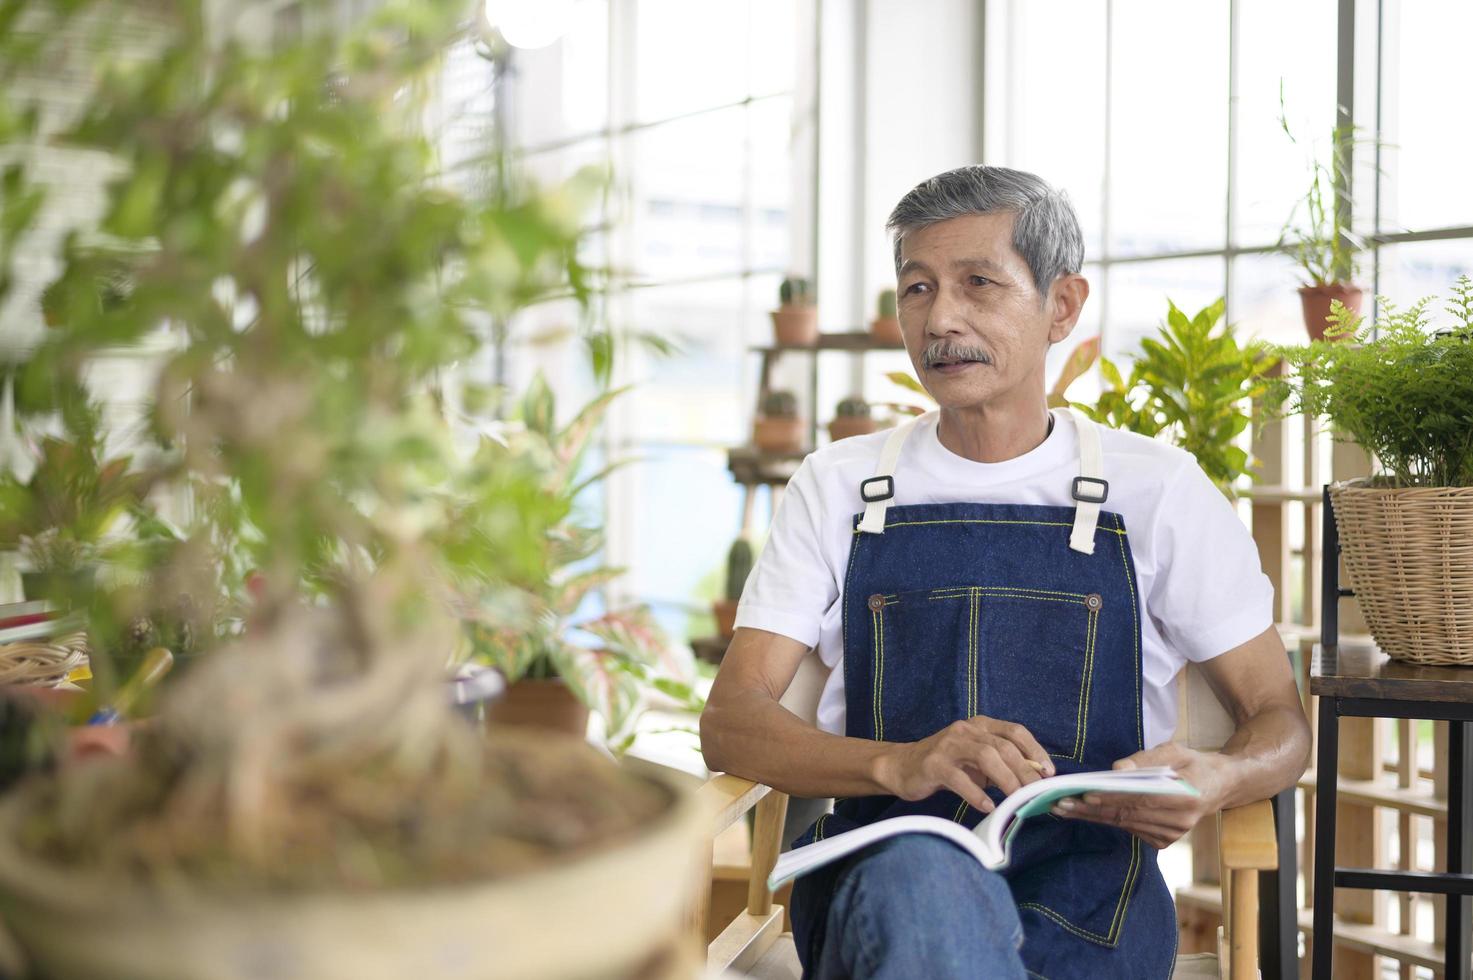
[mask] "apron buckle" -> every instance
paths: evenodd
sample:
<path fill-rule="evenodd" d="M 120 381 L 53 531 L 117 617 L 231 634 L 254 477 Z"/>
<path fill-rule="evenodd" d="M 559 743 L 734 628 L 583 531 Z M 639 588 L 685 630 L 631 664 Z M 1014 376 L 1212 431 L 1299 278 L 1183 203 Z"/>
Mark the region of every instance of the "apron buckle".
<path fill-rule="evenodd" d="M 894 481 L 891 475 L 871 477 L 861 482 L 860 489 L 861 498 L 865 503 L 869 503 L 892 499 L 894 495 Z M 868 488 L 874 483 L 879 483 L 884 487 L 883 491 L 872 494 Z"/>
<path fill-rule="evenodd" d="M 1076 476 L 1073 481 L 1071 495 L 1075 501 L 1084 503 L 1103 504 L 1108 499 L 1109 485 L 1105 479 L 1085 476 Z M 1098 491 L 1082 491 L 1080 486 L 1084 483 L 1098 485 Z"/>

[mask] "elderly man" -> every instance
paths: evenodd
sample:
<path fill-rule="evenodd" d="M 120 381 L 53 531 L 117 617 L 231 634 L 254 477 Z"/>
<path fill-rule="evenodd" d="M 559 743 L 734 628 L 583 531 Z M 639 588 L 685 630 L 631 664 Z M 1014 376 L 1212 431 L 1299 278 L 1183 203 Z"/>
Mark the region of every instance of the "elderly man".
<path fill-rule="evenodd" d="M 1306 765 L 1310 738 L 1282 642 L 1273 627 L 1271 593 L 1249 534 L 1191 455 L 1158 441 L 1106 429 L 1045 403 L 1045 354 L 1072 333 L 1088 295 L 1081 231 L 1067 199 L 1033 174 L 976 165 L 941 174 L 909 191 L 891 214 L 901 327 L 914 370 L 940 409 L 889 432 L 844 440 L 809 456 L 790 484 L 740 606 L 735 633 L 700 724 L 707 764 L 803 797 L 836 797 L 836 808 L 803 833 L 795 846 L 892 816 L 922 812 L 973 825 L 1007 793 L 1053 772 L 1168 765 L 1200 791 L 1199 797 L 1085 796 L 1025 825 L 1002 874 L 988 871 L 957 847 L 924 834 L 892 838 L 798 880 L 791 905 L 799 954 L 809 977 L 1168 977 L 1178 938 L 1172 901 L 1155 856 L 1207 814 L 1273 795 L 1294 782 Z M 1198 753 L 1169 743 L 1176 721 L 1175 677 L 1187 661 L 1198 662 L 1237 722 L 1236 734 L 1220 753 Z M 803 657 L 814 646 L 830 671 L 813 728 L 778 704 Z"/>

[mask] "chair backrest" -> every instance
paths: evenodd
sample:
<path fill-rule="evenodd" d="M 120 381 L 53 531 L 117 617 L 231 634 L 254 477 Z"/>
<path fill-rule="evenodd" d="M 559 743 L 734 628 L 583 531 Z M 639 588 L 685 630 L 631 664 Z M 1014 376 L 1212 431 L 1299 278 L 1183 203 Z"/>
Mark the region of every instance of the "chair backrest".
<path fill-rule="evenodd" d="M 1235 731 L 1235 724 L 1212 690 L 1198 665 L 1189 663 L 1177 677 L 1179 717 L 1177 730 L 1172 740 L 1194 749 L 1208 751 L 1220 749 Z M 781 702 L 784 707 L 810 723 L 816 723 L 818 705 L 828 672 L 815 651 L 810 651 L 803 659 Z"/>

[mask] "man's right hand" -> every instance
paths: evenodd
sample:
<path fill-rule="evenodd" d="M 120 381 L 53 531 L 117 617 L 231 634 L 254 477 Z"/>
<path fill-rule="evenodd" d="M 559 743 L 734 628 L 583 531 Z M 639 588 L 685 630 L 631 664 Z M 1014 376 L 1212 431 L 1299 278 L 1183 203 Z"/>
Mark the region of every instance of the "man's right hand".
<path fill-rule="evenodd" d="M 1024 785 L 1055 773 L 1055 768 L 1047 753 L 1023 725 L 979 716 L 953 723 L 931 737 L 912 743 L 894 743 L 875 761 L 875 779 L 893 795 L 908 801 L 922 800 L 936 792 L 949 789 L 985 815 L 996 808 L 984 790 L 992 785 L 1009 795 Z"/>

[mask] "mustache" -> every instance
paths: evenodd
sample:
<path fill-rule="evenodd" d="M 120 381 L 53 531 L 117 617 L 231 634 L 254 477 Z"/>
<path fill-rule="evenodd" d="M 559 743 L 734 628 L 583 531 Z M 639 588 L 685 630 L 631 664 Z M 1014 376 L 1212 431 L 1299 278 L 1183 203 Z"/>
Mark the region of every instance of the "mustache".
<path fill-rule="evenodd" d="M 940 363 L 964 361 L 975 361 L 985 364 L 992 364 L 991 355 L 981 348 L 954 341 L 938 340 L 927 346 L 922 355 L 923 366 L 929 369 Z"/>

